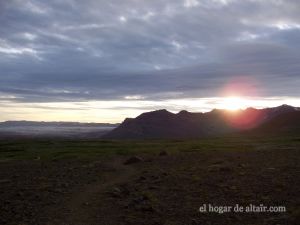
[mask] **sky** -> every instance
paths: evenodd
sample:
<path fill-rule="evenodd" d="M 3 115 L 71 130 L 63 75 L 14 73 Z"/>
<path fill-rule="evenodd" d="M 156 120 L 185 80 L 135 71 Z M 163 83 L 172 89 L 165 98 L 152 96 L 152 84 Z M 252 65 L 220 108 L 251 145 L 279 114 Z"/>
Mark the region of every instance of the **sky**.
<path fill-rule="evenodd" d="M 288 104 L 300 107 L 300 0 L 294 0 L 110 0 L 47 0 L 0 0 L 0 121 L 11 120 L 73 121 L 92 122 L 120 122 L 126 117 L 134 117 L 145 111 L 165 108 L 173 112 L 184 110 L 199 112 L 208 111 L 214 108 L 228 108 L 228 105 L 236 104 L 243 109 L 249 106 L 260 108 Z"/>

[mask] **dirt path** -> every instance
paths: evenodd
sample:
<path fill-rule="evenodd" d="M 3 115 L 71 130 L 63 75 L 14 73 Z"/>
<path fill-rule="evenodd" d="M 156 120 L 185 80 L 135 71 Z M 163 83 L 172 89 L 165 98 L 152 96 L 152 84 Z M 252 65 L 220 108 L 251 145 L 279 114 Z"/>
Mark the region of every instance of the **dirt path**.
<path fill-rule="evenodd" d="M 101 182 L 93 183 L 81 188 L 78 192 L 74 193 L 66 207 L 68 212 L 68 218 L 65 218 L 67 222 L 66 224 L 74 225 L 91 224 L 95 221 L 95 218 L 97 214 L 97 210 L 101 201 L 100 195 L 111 187 L 122 182 L 126 182 L 136 174 L 136 170 L 132 167 L 127 165 L 123 165 L 124 159 L 116 159 L 109 165 L 114 171 L 108 174 L 108 178 Z"/>

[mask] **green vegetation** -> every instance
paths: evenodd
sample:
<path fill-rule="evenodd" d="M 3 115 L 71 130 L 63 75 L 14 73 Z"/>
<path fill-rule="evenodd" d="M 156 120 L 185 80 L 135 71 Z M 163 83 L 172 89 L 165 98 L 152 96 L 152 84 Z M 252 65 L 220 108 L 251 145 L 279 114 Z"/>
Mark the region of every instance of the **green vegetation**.
<path fill-rule="evenodd" d="M 115 155 L 130 155 L 140 153 L 157 153 L 162 150 L 166 150 L 171 153 L 186 151 L 217 151 L 221 150 L 236 151 L 240 151 L 252 149 L 270 149 L 273 145 L 277 148 L 283 148 L 288 145 L 288 146 L 300 144 L 300 136 L 264 136 L 234 135 L 236 136 L 231 136 L 215 138 L 210 138 L 195 140 L 158 140 L 136 141 L 119 141 L 97 140 L 44 140 L 38 139 L 16 140 L 0 140 L 0 160 L 15 160 L 30 159 L 50 160 L 66 158 L 95 159 L 102 157 L 109 157 Z"/>

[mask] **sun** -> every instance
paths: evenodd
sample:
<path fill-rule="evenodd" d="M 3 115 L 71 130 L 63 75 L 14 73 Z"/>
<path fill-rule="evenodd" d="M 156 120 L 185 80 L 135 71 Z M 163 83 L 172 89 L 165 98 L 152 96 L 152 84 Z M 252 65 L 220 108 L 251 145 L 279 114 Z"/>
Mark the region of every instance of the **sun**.
<path fill-rule="evenodd" d="M 222 101 L 220 106 L 221 108 L 229 110 L 234 111 L 244 108 L 246 103 L 246 100 L 242 99 L 244 98 L 233 96 L 229 97 L 227 97 Z"/>

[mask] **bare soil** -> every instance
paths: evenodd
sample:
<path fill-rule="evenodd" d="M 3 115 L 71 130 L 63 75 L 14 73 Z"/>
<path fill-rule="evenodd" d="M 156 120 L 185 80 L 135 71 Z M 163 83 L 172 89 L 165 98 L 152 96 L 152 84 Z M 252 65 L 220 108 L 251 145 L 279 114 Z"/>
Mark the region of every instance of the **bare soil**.
<path fill-rule="evenodd" d="M 300 181 L 300 157 L 299 146 L 288 146 L 284 148 L 263 148 L 214 151 L 200 151 L 194 150 L 169 154 L 169 152 L 137 155 L 144 161 L 127 165 L 123 164 L 130 156 L 116 156 L 94 160 L 65 159 L 55 160 L 17 160 L 1 161 L 0 166 L 0 224 L 19 225 L 41 224 L 50 225 L 114 225 L 123 224 L 150 225 L 229 224 L 251 224 L 255 225 L 266 224 L 299 224 L 300 218 L 300 197 L 299 193 Z M 199 207 L 205 204 L 217 206 L 234 206 L 238 204 L 245 207 L 249 205 L 282 206 L 286 207 L 286 212 L 264 212 L 259 213 L 231 212 L 221 214 L 214 212 L 199 213 Z"/>

